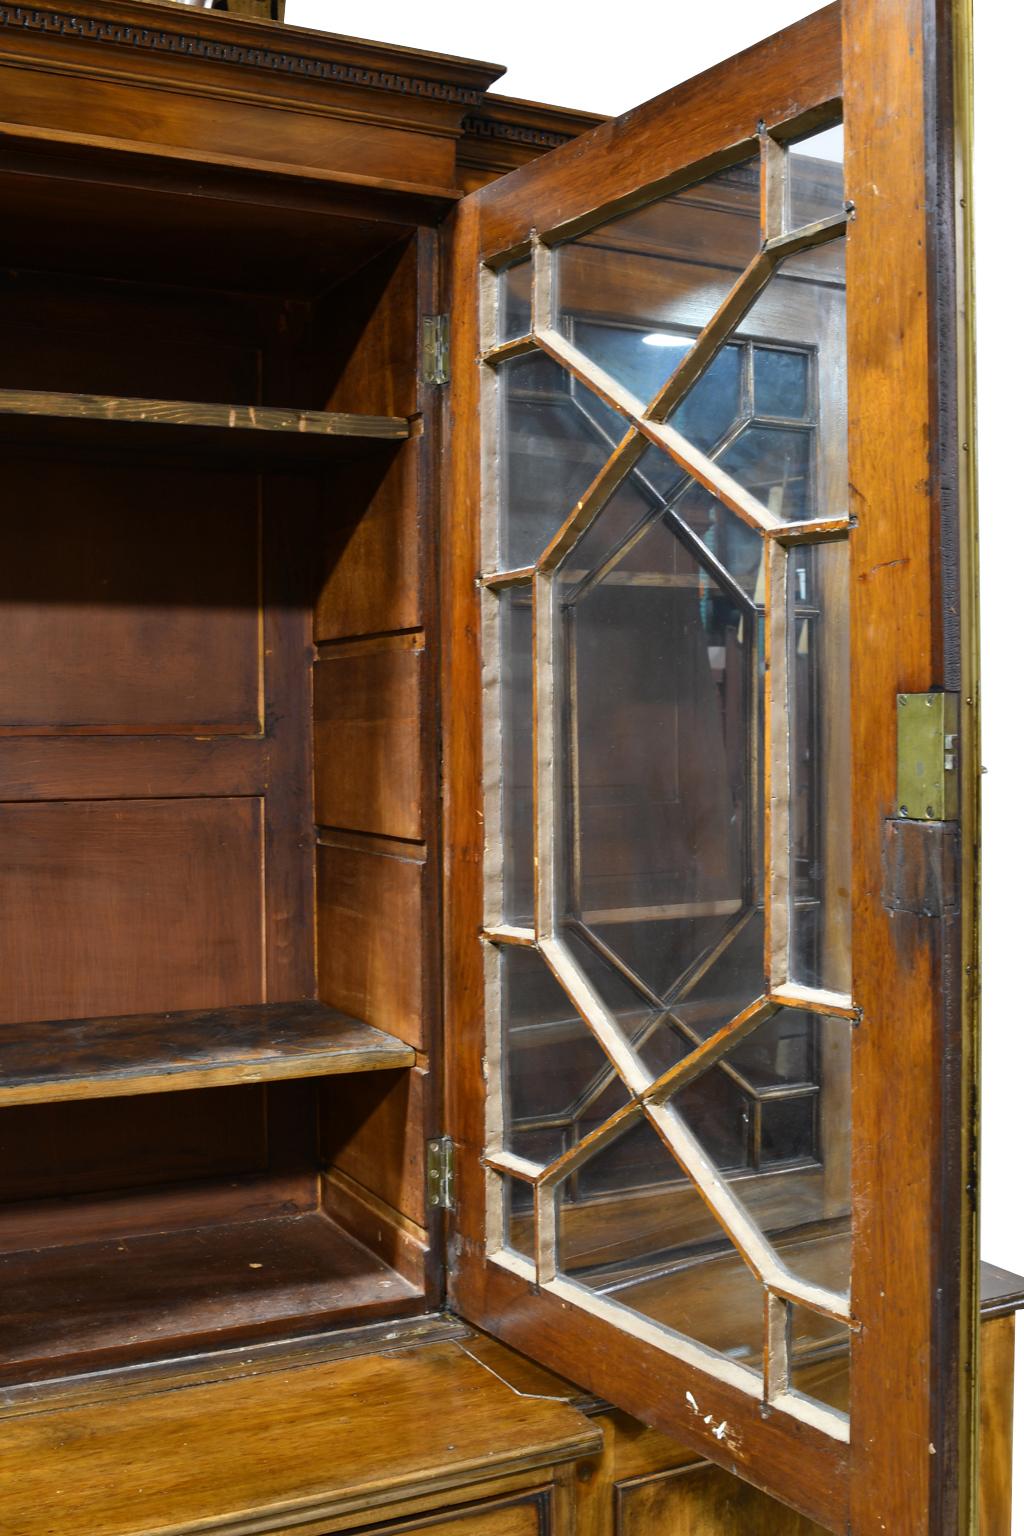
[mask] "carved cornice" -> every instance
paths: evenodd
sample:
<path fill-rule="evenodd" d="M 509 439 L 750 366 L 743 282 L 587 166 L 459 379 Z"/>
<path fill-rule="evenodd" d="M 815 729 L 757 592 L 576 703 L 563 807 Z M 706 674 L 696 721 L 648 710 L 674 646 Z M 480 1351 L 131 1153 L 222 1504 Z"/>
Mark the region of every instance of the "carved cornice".
<path fill-rule="evenodd" d="M 478 106 L 484 98 L 484 90 L 452 82 L 355 64 L 333 59 L 135 23 L 35 7 L 0 3 L 0 29 L 63 37 L 99 44 L 238 65 L 288 76 L 377 89 L 468 106 Z"/>
<path fill-rule="evenodd" d="M 553 149 L 569 142 L 575 135 L 546 130 L 470 114 L 464 121 L 463 131 L 466 136 L 498 140 L 543 149 Z"/>

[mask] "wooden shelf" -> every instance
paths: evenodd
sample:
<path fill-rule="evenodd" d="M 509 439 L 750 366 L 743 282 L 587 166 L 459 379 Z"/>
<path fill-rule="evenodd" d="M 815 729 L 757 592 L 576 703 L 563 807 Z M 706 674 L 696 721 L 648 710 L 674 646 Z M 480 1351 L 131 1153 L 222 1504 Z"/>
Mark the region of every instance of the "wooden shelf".
<path fill-rule="evenodd" d="M 28 1380 L 132 1358 L 170 1353 L 212 1339 L 282 1335 L 415 1311 L 423 1302 L 416 1288 L 318 1211 L 311 1211 L 244 1222 L 128 1236 L 75 1245 L 29 1249 L 0 1256 L 0 1310 L 6 1322 L 0 1347 L 0 1380 Z"/>
<path fill-rule="evenodd" d="M 410 423 L 404 418 L 282 408 L 0 389 L 0 440 L 29 447 L 48 446 L 90 450 L 113 446 L 120 452 L 177 452 L 185 450 L 290 462 L 328 461 L 373 451 L 404 441 L 410 436 Z"/>
<path fill-rule="evenodd" d="M 314 1000 L 184 1012 L 0 1026 L 0 1105 L 93 1099 L 407 1067 L 415 1063 L 415 1051 L 397 1039 Z"/>

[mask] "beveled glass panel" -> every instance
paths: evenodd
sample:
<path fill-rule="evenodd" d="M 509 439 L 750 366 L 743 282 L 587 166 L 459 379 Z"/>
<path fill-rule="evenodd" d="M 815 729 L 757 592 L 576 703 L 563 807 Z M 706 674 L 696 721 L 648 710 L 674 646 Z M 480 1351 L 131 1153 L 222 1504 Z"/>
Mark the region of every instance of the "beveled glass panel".
<path fill-rule="evenodd" d="M 843 124 L 838 124 L 792 144 L 788 152 L 789 205 L 788 229 L 795 229 L 842 212 L 845 197 L 843 169 L 844 137 Z"/>
<path fill-rule="evenodd" d="M 677 193 L 623 215 L 556 248 L 557 325 L 566 338 L 646 404 L 675 369 L 689 342 L 704 328 L 761 245 L 759 161 L 755 158 L 720 172 Z M 725 359 L 716 383 L 723 388 L 735 360 Z"/>
<path fill-rule="evenodd" d="M 498 322 L 497 341 L 502 342 L 528 335 L 531 329 L 531 308 L 532 262 L 527 258 L 503 269 L 498 278 Z"/>
<path fill-rule="evenodd" d="M 484 601 L 497 602 L 499 611 L 501 771 L 503 920 L 511 925 L 532 927 L 534 918 L 533 735 L 532 588 L 516 586 L 485 597 Z"/>
<path fill-rule="evenodd" d="M 789 709 L 791 797 L 790 832 L 791 884 L 790 975 L 798 983 L 845 993 L 850 991 L 851 910 L 850 905 L 851 855 L 849 617 L 849 550 L 845 541 L 800 547 L 789 556 L 793 566 L 789 588 Z"/>
<path fill-rule="evenodd" d="M 619 1137 L 597 1150 L 575 1178 L 560 1185 L 556 1221 L 559 1272 L 600 1297 L 713 1348 L 761 1373 L 764 1291 L 707 1210 L 698 1192 L 683 1178 L 677 1165 L 646 1118 L 639 1118 Z"/>
<path fill-rule="evenodd" d="M 499 364 L 501 469 L 500 502 L 500 569 L 516 569 L 534 564 L 608 457 L 616 442 L 624 435 L 628 425 L 606 410 L 593 394 L 543 353 L 530 353 Z"/>
<path fill-rule="evenodd" d="M 751 771 L 759 731 L 761 659 L 756 611 L 666 501 L 653 490 L 648 469 L 664 456 L 650 448 L 563 560 L 555 578 L 555 666 L 561 689 L 559 761 L 563 774 L 557 817 L 564 841 L 558 881 L 560 921 L 585 930 L 627 977 L 634 978 L 654 1006 L 671 1007 L 702 979 L 704 1012 L 716 1006 L 708 992 L 715 977 L 729 1018 L 746 984 L 752 988 L 739 1007 L 761 995 L 764 971 L 731 966 L 730 936 L 741 918 L 760 903 L 760 775 Z M 649 1066 L 656 1071 L 691 1048 L 684 1034 L 671 1027 L 650 1041 Z"/>

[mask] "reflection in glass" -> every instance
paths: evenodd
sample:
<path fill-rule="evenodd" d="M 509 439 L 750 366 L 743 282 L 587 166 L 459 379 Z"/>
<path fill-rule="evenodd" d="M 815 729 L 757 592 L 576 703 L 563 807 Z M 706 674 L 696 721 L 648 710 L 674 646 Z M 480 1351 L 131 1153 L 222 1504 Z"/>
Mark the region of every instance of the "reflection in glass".
<path fill-rule="evenodd" d="M 788 229 L 794 229 L 840 213 L 844 205 L 844 183 L 843 168 L 844 136 L 842 124 L 838 124 L 791 145 L 788 152 L 789 206 Z"/>
<path fill-rule="evenodd" d="M 503 475 L 501 494 L 500 569 L 516 569 L 534 564 L 626 431 L 626 423 L 602 406 L 595 396 L 543 353 L 531 353 L 503 362 L 499 368 L 501 392 L 501 452 Z"/>
<path fill-rule="evenodd" d="M 833 516 L 846 512 L 848 498 L 847 465 L 845 293 L 845 240 L 839 239 L 783 261 L 742 323 L 741 333 L 752 339 L 753 398 L 751 415 L 733 441 L 715 456 L 720 464 L 770 511 L 788 521 Z"/>
<path fill-rule="evenodd" d="M 532 262 L 527 258 L 506 268 L 499 274 L 498 342 L 513 340 L 529 334 L 531 327 L 531 304 Z"/>
<path fill-rule="evenodd" d="M 484 600 L 497 601 L 499 608 L 501 759 L 501 793 L 503 921 L 511 925 L 531 927 L 534 913 L 533 758 L 533 727 L 532 588 L 508 588 Z"/>
<path fill-rule="evenodd" d="M 557 248 L 558 325 L 564 335 L 646 404 L 673 372 L 687 344 L 680 334 L 691 336 L 702 330 L 761 246 L 759 161 L 755 158 L 720 172 L 684 190 L 613 220 Z M 639 327 L 630 343 L 618 344 L 609 327 Z"/>

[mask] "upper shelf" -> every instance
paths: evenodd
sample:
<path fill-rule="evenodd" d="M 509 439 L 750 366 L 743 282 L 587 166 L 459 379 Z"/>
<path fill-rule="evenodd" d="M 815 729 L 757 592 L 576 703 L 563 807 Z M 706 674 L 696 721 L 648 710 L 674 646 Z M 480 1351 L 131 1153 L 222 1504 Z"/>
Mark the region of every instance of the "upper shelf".
<path fill-rule="evenodd" d="M 411 433 L 410 422 L 402 417 L 376 416 L 271 407 L 129 398 L 70 393 L 0 389 L 0 439 L 32 446 L 99 447 L 115 443 L 120 450 L 163 451 L 190 448 L 240 454 L 247 459 L 265 457 L 297 463 L 335 459 L 408 439 Z"/>
<path fill-rule="evenodd" d="M 415 1061 L 414 1050 L 390 1035 L 313 1000 L 197 1011 L 5 1025 L 0 1032 L 0 1105 L 103 1098 L 406 1067 Z"/>

